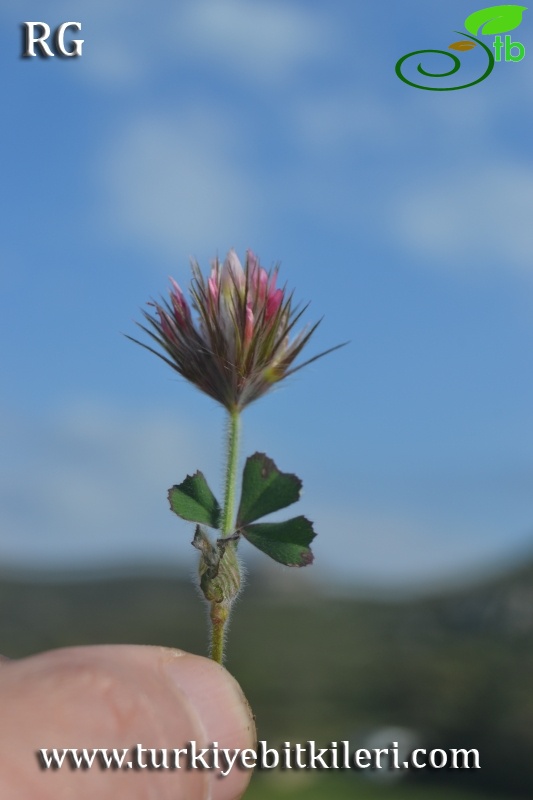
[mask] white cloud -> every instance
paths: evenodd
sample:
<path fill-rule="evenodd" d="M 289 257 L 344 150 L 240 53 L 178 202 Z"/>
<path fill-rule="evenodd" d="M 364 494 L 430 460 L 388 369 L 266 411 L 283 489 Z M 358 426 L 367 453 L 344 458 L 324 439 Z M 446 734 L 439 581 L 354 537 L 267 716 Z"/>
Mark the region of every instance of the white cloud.
<path fill-rule="evenodd" d="M 128 46 L 125 41 L 114 41 L 106 36 L 97 41 L 90 58 L 83 59 L 83 66 L 85 73 L 90 79 L 112 87 L 121 86 L 138 82 L 142 79 L 145 70 L 140 58 Z"/>
<path fill-rule="evenodd" d="M 414 507 L 411 512 L 373 508 L 335 511 L 317 508 L 311 515 L 320 534 L 313 546 L 316 556 L 315 567 L 318 578 L 340 588 L 353 586 L 393 588 L 417 591 L 456 581 L 465 581 L 485 571 L 497 570 L 505 563 L 516 559 L 530 547 L 531 536 L 525 529 L 510 538 L 504 538 L 498 525 L 480 521 L 474 526 L 458 512 L 454 519 L 449 513 L 444 519 L 436 514 L 426 515 Z"/>
<path fill-rule="evenodd" d="M 80 69 L 89 80 L 110 88 L 138 84 L 146 77 L 159 76 L 167 64 L 208 64 L 228 73 L 240 81 L 284 85 L 298 69 L 331 50 L 330 19 L 292 3 L 266 0 L 254 0 L 254 4 L 241 0 L 185 0 L 177 4 L 171 0 L 162 0 L 155 6 L 148 6 L 140 0 L 79 0 L 74 11 L 70 0 L 51 0 L 47 7 L 48 15 L 55 14 L 58 19 L 80 19 L 83 24 L 82 32 L 86 38 Z"/>
<path fill-rule="evenodd" d="M 82 23 L 82 29 L 76 37 L 84 39 L 83 56 L 79 60 L 79 68 L 85 78 L 101 87 L 122 88 L 126 85 L 140 84 L 144 77 L 152 71 L 154 66 L 151 55 L 158 52 L 156 33 L 164 37 L 168 26 L 168 16 L 172 6 L 167 6 L 167 20 L 160 21 L 153 14 L 149 17 L 146 11 L 146 5 L 140 0 L 115 0 L 111 3 L 106 0 L 80 0 L 75 4 L 67 0 L 47 4 L 48 19 L 52 13 L 56 19 L 77 20 Z"/>
<path fill-rule="evenodd" d="M 173 256 L 178 252 L 196 255 L 200 247 L 207 242 L 230 246 L 238 243 L 241 236 L 246 243 L 254 238 L 254 221 L 261 218 L 262 198 L 244 164 L 238 157 L 245 149 L 238 126 L 218 115 L 214 109 L 196 109 L 176 120 L 158 116 L 137 118 L 118 134 L 99 165 L 100 174 L 109 194 L 103 214 L 108 227 L 145 240 Z M 227 242 L 228 231 L 234 239 Z"/>
<path fill-rule="evenodd" d="M 397 136 L 394 128 L 395 114 L 379 97 L 363 94 L 353 87 L 342 90 L 332 88 L 326 93 L 316 92 L 305 97 L 298 98 L 288 112 L 291 116 L 294 128 L 293 133 L 301 144 L 330 158 L 337 153 L 339 147 L 347 148 L 351 151 L 361 145 L 382 147 L 393 143 Z"/>
<path fill-rule="evenodd" d="M 464 166 L 446 174 L 434 172 L 430 184 L 410 181 L 393 200 L 390 212 L 390 218 L 398 240 L 420 258 L 458 272 L 480 272 L 497 269 L 508 271 L 516 269 L 529 276 L 532 272 L 533 230 L 531 223 L 531 212 L 533 196 L 533 168 L 527 166 L 492 162 L 471 168 Z"/>
<path fill-rule="evenodd" d="M 38 420 L 12 414 L 3 414 L 0 432 L 1 443 L 0 552 L 3 564 L 18 563 L 26 565 L 73 563 L 88 565 L 105 561 L 131 562 L 152 560 L 192 563 L 194 552 L 190 544 L 190 527 L 170 513 L 165 490 L 199 467 L 212 483 L 218 476 L 217 451 L 212 456 L 202 434 L 191 425 L 181 425 L 170 415 L 155 412 L 128 414 L 102 404 L 82 402 L 72 404 Z"/>
<path fill-rule="evenodd" d="M 256 0 L 252 3 L 242 0 L 199 0 L 181 5 L 177 14 L 175 32 L 181 47 L 182 54 L 210 61 L 216 61 L 219 66 L 234 71 L 243 81 L 258 80 L 278 83 L 287 81 L 297 68 L 328 51 L 331 41 L 327 23 L 315 13 L 292 4 L 269 0 Z"/>

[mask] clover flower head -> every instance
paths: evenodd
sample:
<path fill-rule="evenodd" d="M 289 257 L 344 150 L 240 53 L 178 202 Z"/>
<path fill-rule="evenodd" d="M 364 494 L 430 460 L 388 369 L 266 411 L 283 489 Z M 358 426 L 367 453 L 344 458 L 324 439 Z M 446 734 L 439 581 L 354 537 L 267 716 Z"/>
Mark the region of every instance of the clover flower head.
<path fill-rule="evenodd" d="M 155 349 L 141 342 L 137 342 L 161 358 L 181 375 L 232 412 L 240 410 L 269 391 L 275 384 L 326 353 L 320 354 L 295 367 L 293 363 L 314 332 L 319 322 L 293 336 L 294 327 L 305 310 L 294 307 L 292 294 L 276 287 L 278 268 L 265 270 L 251 251 L 247 251 L 244 269 L 233 248 L 222 264 L 217 258 L 213 261 L 209 277 L 204 277 L 197 263 L 193 262 L 189 305 L 179 285 L 172 278 L 169 299 L 148 304 L 155 309 L 155 315 L 143 310 L 148 326 L 140 325 L 160 349 Z"/>

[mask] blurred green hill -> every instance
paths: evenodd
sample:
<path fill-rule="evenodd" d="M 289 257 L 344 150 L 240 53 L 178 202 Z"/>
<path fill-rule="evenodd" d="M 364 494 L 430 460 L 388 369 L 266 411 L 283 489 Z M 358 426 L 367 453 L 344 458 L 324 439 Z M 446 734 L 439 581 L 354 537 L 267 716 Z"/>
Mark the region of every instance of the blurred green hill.
<path fill-rule="evenodd" d="M 287 740 L 302 742 L 312 738 L 323 745 L 348 738 L 353 747 L 363 746 L 378 730 L 392 727 L 409 730 L 420 747 L 475 747 L 481 754 L 481 770 L 425 770 L 410 774 L 397 786 L 380 786 L 353 774 L 287 775 L 282 788 L 273 774 L 258 776 L 249 795 L 259 798 L 287 793 L 292 797 L 356 797 L 366 800 L 419 798 L 459 800 L 464 797 L 533 798 L 533 561 L 471 585 L 405 600 L 328 596 L 309 583 L 300 583 L 295 591 L 284 570 L 249 575 L 244 600 L 236 605 L 230 636 L 227 667 L 242 684 L 258 718 L 259 737 L 276 746 Z M 0 652 L 15 658 L 49 648 L 92 643 L 142 643 L 175 646 L 204 654 L 207 640 L 204 610 L 188 578 L 148 575 L 104 575 L 66 580 L 43 575 L 20 576 L 0 576 Z M 334 789 L 322 795 L 314 781 Z"/>

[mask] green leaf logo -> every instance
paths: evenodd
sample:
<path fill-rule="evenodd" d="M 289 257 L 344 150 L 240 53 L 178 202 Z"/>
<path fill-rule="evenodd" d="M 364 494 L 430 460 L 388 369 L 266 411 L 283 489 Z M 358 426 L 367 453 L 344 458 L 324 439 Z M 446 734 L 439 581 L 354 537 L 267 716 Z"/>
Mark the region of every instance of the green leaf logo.
<path fill-rule="evenodd" d="M 508 32 L 516 28 L 521 24 L 523 12 L 528 8 L 517 5 L 498 5 L 479 10 L 468 16 L 465 22 L 465 27 L 471 34 L 476 35 L 480 33 L 486 35 L 490 35 Z"/>

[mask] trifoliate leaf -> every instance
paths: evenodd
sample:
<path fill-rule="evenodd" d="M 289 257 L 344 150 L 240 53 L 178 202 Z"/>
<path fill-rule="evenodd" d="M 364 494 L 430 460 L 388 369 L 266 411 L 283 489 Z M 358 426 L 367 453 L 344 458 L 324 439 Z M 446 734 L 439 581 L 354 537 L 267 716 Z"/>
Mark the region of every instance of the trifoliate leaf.
<path fill-rule="evenodd" d="M 477 11 L 468 16 L 465 22 L 465 29 L 475 36 L 479 33 L 486 35 L 490 35 L 502 33 L 510 31 L 516 28 L 521 24 L 523 11 L 527 10 L 527 7 L 506 4 L 488 7 Z"/>
<path fill-rule="evenodd" d="M 237 520 L 238 528 L 273 512 L 286 507 L 299 499 L 302 482 L 296 475 L 280 472 L 273 461 L 263 453 L 256 453 L 247 459 L 244 469 L 240 505 Z"/>
<path fill-rule="evenodd" d="M 216 499 L 211 491 L 203 474 L 198 471 L 193 475 L 188 477 L 179 485 L 173 486 L 168 493 L 168 497 L 172 511 L 185 520 L 205 524 L 214 528 L 218 528 L 220 515 L 220 508 Z"/>
<path fill-rule="evenodd" d="M 283 522 L 267 523 L 260 523 L 249 525 L 241 530 L 242 535 L 252 544 L 275 560 L 285 565 L 301 567 L 311 564 L 313 560 L 313 554 L 308 546 L 315 536 L 311 522 L 305 516 L 299 516 Z"/>

